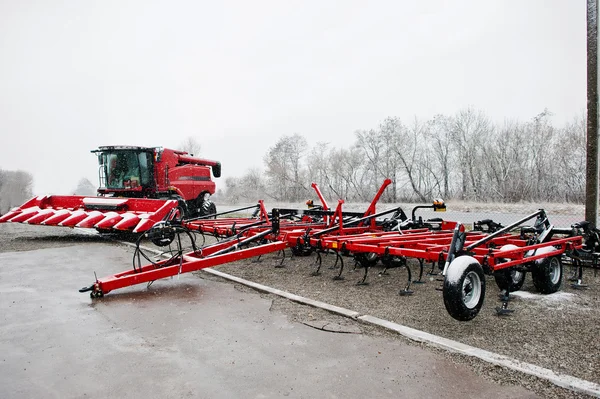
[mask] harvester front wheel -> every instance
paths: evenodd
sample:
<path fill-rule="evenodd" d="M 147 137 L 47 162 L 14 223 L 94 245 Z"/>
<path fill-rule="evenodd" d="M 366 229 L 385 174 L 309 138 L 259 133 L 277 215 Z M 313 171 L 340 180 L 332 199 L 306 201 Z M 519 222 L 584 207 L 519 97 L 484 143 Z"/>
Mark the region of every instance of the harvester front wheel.
<path fill-rule="evenodd" d="M 205 197 L 200 207 L 200 216 L 212 215 L 217 213 L 216 205 L 209 199 Z M 215 217 L 212 218 L 216 218 L 216 215 Z"/>

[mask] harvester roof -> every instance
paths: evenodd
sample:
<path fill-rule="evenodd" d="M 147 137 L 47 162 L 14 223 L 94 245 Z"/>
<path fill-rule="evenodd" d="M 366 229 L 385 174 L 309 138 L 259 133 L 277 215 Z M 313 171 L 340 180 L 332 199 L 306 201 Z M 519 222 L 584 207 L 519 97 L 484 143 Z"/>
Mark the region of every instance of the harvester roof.
<path fill-rule="evenodd" d="M 99 146 L 98 149 L 93 150 L 91 151 L 92 153 L 108 151 L 123 150 L 149 151 L 153 151 L 153 150 L 158 147 L 152 147 L 132 146 Z"/>

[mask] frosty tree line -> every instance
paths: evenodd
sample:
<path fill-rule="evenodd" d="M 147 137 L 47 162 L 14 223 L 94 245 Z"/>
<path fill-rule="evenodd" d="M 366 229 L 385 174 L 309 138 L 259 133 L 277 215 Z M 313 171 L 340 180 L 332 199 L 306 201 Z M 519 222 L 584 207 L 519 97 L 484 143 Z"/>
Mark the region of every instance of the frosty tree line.
<path fill-rule="evenodd" d="M 525 122 L 509 121 L 496 125 L 482 112 L 468 107 L 452 116 L 438 115 L 429 120 L 416 119 L 405 121 L 395 117 L 388 117 L 373 129 L 356 131 L 343 146 L 328 142 L 310 143 L 300 134 L 281 137 L 264 156 L 265 172 L 255 169 L 247 170 L 243 176 L 226 179 L 226 196 L 232 202 L 268 198 L 280 201 L 297 201 L 314 196 L 309 184 L 316 181 L 326 198 L 368 202 L 386 177 L 395 182 L 385 192 L 382 201 L 391 202 L 417 201 L 426 202 L 436 197 L 474 201 L 515 202 L 526 201 L 583 202 L 585 191 L 586 122 L 584 117 L 576 118 L 565 126 L 557 127 L 551 123 L 551 113 L 547 110 Z"/>

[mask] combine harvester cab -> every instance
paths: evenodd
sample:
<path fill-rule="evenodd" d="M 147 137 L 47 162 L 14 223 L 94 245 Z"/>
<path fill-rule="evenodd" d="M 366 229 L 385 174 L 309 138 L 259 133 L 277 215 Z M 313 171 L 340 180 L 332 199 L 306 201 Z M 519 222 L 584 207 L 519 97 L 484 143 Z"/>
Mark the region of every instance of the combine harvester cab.
<path fill-rule="evenodd" d="M 71 196 L 42 196 L 36 197 L 0 217 L 0 222 L 11 222 L 70 227 L 95 228 L 101 232 L 124 231 L 140 233 L 150 229 L 155 223 L 176 218 L 189 218 L 216 214 L 216 206 L 207 198 L 215 192 L 215 183 L 211 179 L 211 172 L 216 177 L 220 177 L 221 167 L 219 162 L 194 157 L 186 152 L 166 149 L 159 147 L 106 146 L 91 151 L 98 156 L 99 171 L 98 197 Z"/>

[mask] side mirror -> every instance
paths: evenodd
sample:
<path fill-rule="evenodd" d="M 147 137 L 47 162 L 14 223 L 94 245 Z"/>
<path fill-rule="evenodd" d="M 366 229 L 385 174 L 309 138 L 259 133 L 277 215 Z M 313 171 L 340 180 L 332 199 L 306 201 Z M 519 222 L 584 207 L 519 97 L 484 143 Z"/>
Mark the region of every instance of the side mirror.
<path fill-rule="evenodd" d="M 217 178 L 221 177 L 221 163 L 219 162 L 217 162 L 216 165 L 212 166 L 212 171 L 215 178 Z"/>

